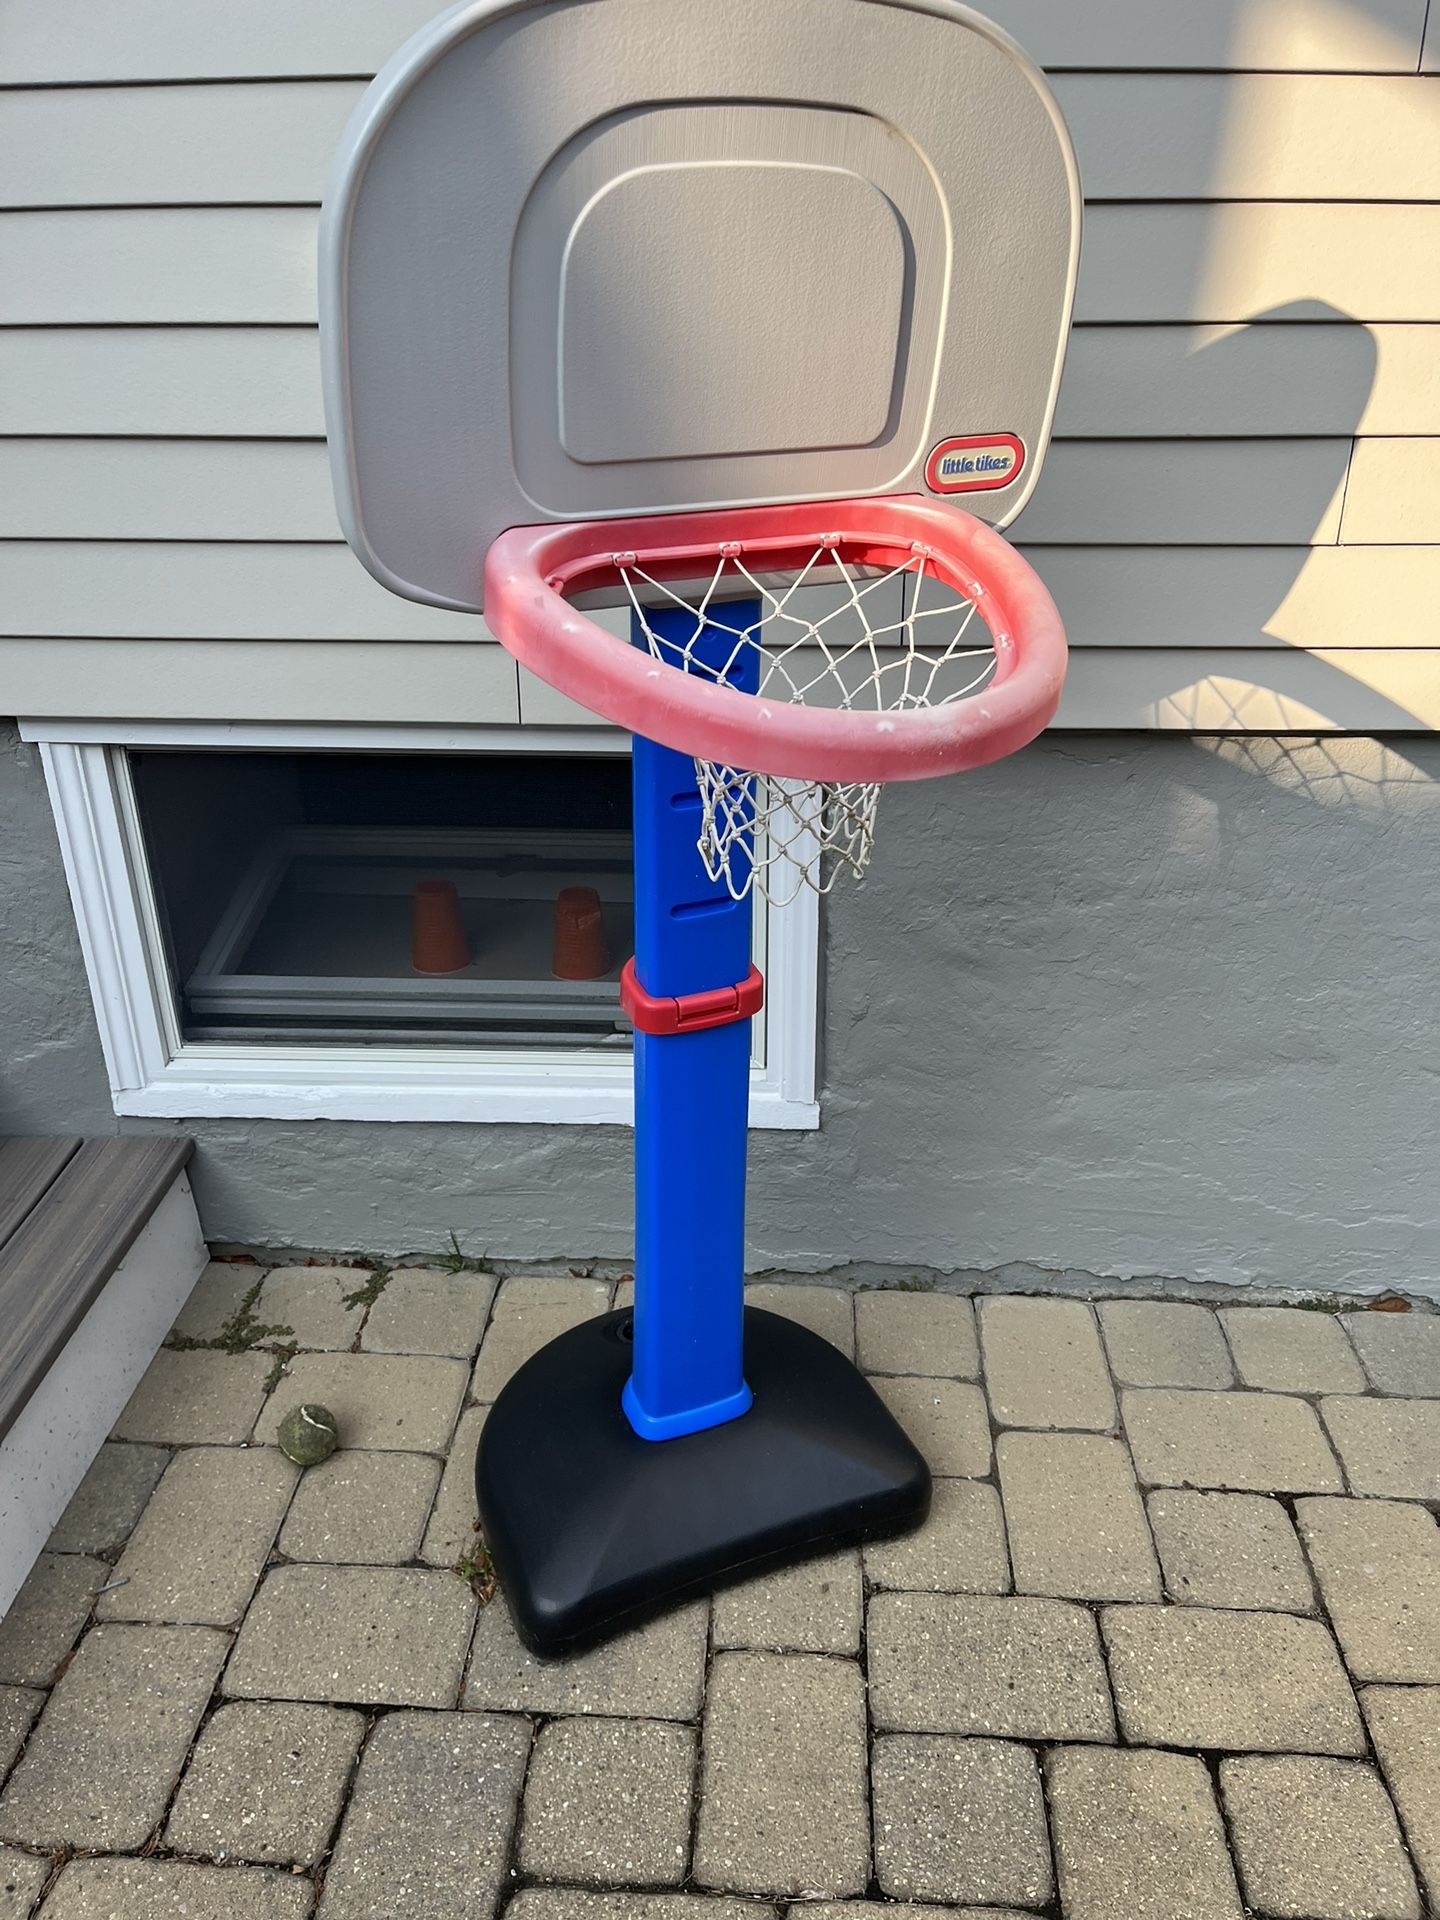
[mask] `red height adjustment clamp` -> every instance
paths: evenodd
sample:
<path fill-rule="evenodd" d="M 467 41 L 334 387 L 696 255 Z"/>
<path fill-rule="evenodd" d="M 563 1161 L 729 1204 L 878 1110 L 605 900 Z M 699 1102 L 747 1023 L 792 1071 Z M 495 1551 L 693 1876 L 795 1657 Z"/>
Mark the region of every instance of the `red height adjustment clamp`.
<path fill-rule="evenodd" d="M 620 983 L 620 1005 L 637 1030 L 653 1035 L 671 1035 L 705 1030 L 752 1017 L 763 1005 L 764 990 L 763 977 L 753 963 L 745 980 L 735 985 L 678 996 L 652 996 L 639 983 L 632 957 L 623 967 Z"/>

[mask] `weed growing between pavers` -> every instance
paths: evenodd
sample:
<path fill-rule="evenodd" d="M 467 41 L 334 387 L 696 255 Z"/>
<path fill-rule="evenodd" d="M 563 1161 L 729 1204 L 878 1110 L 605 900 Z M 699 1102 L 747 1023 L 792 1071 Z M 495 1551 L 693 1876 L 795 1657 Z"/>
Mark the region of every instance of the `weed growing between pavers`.
<path fill-rule="evenodd" d="M 367 1311 L 374 1305 L 389 1283 L 392 1271 L 389 1267 L 376 1265 L 371 1271 L 369 1279 L 352 1293 L 343 1296 L 342 1303 L 347 1308 L 360 1307 Z"/>
<path fill-rule="evenodd" d="M 218 1334 L 208 1340 L 186 1335 L 172 1335 L 165 1344 L 173 1351 L 212 1350 L 237 1355 L 262 1347 L 279 1338 L 294 1334 L 290 1325 L 260 1323 L 253 1310 L 264 1286 L 266 1276 L 263 1272 L 242 1298 L 234 1314 L 222 1326 Z"/>
<path fill-rule="evenodd" d="M 498 1588 L 498 1576 L 489 1550 L 480 1536 L 479 1520 L 472 1524 L 472 1530 L 476 1536 L 474 1542 L 462 1552 L 453 1570 L 469 1587 L 481 1605 L 487 1605 L 494 1597 Z"/>

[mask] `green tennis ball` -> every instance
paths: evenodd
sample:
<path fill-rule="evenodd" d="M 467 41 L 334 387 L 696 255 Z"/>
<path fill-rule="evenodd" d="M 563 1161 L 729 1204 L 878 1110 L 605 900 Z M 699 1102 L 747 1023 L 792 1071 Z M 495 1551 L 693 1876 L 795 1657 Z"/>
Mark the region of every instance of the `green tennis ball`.
<path fill-rule="evenodd" d="M 338 1443 L 338 1430 L 335 1416 L 325 1407 L 315 1402 L 294 1407 L 283 1417 L 278 1430 L 278 1445 L 286 1456 L 302 1467 L 309 1467 L 324 1461 L 335 1451 Z"/>

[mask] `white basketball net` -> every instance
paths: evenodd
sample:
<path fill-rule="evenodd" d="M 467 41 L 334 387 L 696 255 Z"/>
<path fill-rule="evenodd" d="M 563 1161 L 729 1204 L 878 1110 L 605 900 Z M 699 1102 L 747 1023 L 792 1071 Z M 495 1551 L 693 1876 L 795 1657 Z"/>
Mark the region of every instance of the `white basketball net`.
<path fill-rule="evenodd" d="M 759 656 L 759 691 L 769 700 L 839 709 L 898 711 L 948 704 L 980 692 L 992 679 L 997 661 L 987 628 L 974 603 L 936 576 L 928 549 L 917 547 L 905 563 L 885 571 L 856 568 L 829 542 L 818 544 L 804 568 L 784 585 L 769 584 L 748 569 L 737 548 L 721 547 L 713 572 L 698 590 L 683 591 L 651 577 L 631 554 L 614 556 L 652 656 L 671 667 L 728 683 L 751 652 Z M 784 780 L 697 758 L 695 766 L 703 806 L 699 850 L 710 879 L 724 881 L 734 899 L 756 891 L 775 905 L 785 905 L 805 887 L 827 894 L 843 871 L 861 877 L 872 853 L 879 786 Z M 664 608 L 684 608 L 696 617 L 695 637 L 683 644 L 657 633 L 648 616 Z M 743 595 L 761 602 L 760 622 L 744 627 L 727 617 L 728 603 Z M 723 659 L 715 635 L 729 643 Z"/>

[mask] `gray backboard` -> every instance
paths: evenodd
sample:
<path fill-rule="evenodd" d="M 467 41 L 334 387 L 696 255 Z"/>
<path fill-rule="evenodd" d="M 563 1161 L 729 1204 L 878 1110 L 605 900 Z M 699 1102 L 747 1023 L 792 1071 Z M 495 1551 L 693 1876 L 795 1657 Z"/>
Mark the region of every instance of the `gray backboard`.
<path fill-rule="evenodd" d="M 350 544 L 382 583 L 416 601 L 479 610 L 486 548 L 508 525 L 903 492 L 951 498 L 994 525 L 1006 525 L 1029 498 L 1047 443 L 1072 303 L 1079 242 L 1079 185 L 1071 144 L 1043 76 L 999 28 L 951 0 L 466 0 L 416 35 L 374 80 L 350 121 L 329 183 L 321 229 L 321 313 L 327 416 L 340 517 Z"/>

